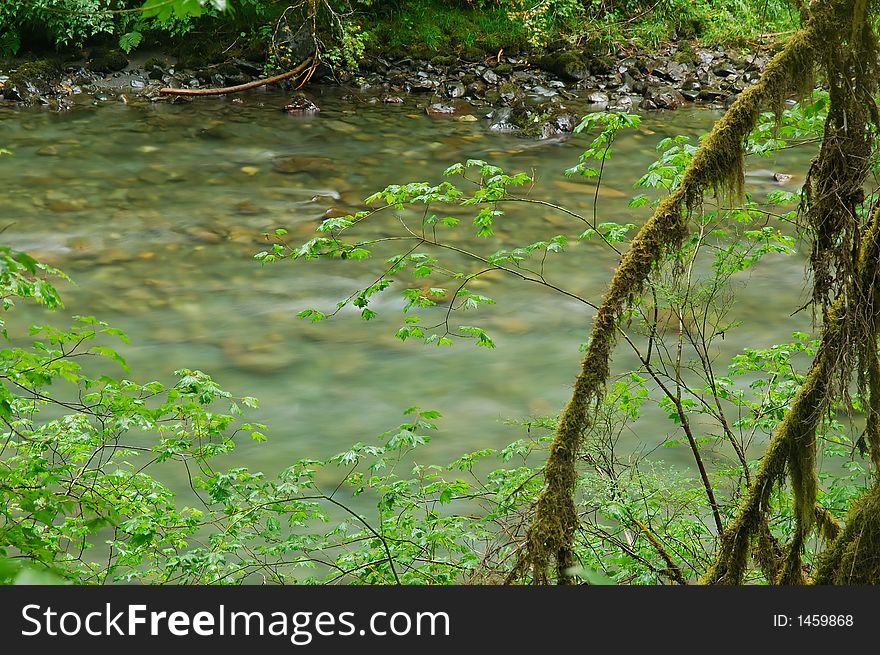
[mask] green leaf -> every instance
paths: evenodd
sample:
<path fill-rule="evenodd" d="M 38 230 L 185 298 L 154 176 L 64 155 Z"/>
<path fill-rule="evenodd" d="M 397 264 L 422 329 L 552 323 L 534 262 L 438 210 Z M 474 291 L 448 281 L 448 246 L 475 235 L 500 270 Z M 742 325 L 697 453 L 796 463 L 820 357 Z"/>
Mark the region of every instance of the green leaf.
<path fill-rule="evenodd" d="M 119 46 L 125 53 L 129 53 L 134 49 L 138 47 L 142 41 L 143 37 L 141 33 L 137 31 L 133 31 L 122 35 L 119 39 Z"/>

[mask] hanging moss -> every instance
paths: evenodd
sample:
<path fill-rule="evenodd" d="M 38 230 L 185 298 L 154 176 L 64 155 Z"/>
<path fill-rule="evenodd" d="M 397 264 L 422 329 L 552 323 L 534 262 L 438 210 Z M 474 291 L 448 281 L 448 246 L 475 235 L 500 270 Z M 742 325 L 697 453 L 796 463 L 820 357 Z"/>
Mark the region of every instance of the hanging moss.
<path fill-rule="evenodd" d="M 817 61 L 844 91 L 845 83 L 873 70 L 873 65 L 858 65 L 859 57 L 877 55 L 867 13 L 874 6 L 860 0 L 827 0 L 814 3 L 807 27 L 795 34 L 765 69 L 759 82 L 743 92 L 705 139 L 684 174 L 680 188 L 663 201 L 637 235 L 617 269 L 595 318 L 588 348 L 570 400 L 563 413 L 545 468 L 545 488 L 538 500 L 532 525 L 511 578 L 531 572 L 533 583 L 546 584 L 554 562 L 557 583 L 570 582 L 567 570 L 573 562 L 573 540 L 578 521 L 573 496 L 577 477 L 575 463 L 582 436 L 590 426 L 592 408 L 603 395 L 618 323 L 629 304 L 641 293 L 650 273 L 687 236 L 688 213 L 698 208 L 707 189 L 714 188 L 723 196 L 740 197 L 743 191 L 744 143 L 763 109 L 779 112 L 789 95 L 804 95 L 811 86 Z M 830 531 L 832 523 L 816 505 L 816 428 L 827 410 L 834 382 L 842 386 L 851 366 L 853 348 L 868 331 L 855 328 L 874 323 L 858 316 L 842 294 L 829 310 L 823 341 L 806 381 L 777 430 L 737 516 L 721 537 L 720 547 L 704 581 L 736 584 L 742 582 L 751 550 L 755 548 L 774 581 L 800 583 L 808 581 L 800 561 L 803 545 L 820 516 L 822 528 Z M 819 190 L 842 184 L 850 191 L 843 205 L 848 209 L 860 200 L 855 190 L 864 182 L 862 159 L 855 163 L 845 160 L 862 152 L 867 141 L 867 116 L 877 115 L 870 107 L 859 114 L 853 104 L 864 96 L 842 96 L 838 93 L 827 125 L 847 148 L 842 161 L 837 153 L 820 156 L 813 180 Z M 791 477 L 796 521 L 795 537 L 782 554 L 768 537 L 766 515 L 772 490 L 787 477 Z M 852 254 L 860 240 L 838 207 L 833 207 L 823 191 L 826 207 L 816 200 L 808 204 L 822 239 L 848 233 Z M 853 129 L 835 124 L 852 116 L 857 118 Z M 877 245 L 863 241 L 862 258 Z M 844 270 L 844 254 L 829 270 Z M 855 51 L 851 57 L 839 54 L 849 50 Z"/>
<path fill-rule="evenodd" d="M 807 377 L 773 436 L 748 494 L 741 505 L 736 519 L 726 528 L 714 560 L 703 581 L 710 584 L 741 584 L 747 565 L 749 540 L 759 534 L 762 510 L 774 486 L 783 480 L 787 466 L 791 475 L 797 525 L 793 542 L 789 549 L 786 568 L 781 580 L 787 583 L 804 582 L 799 572 L 799 555 L 809 531 L 818 517 L 826 537 L 836 530 L 828 515 L 816 511 L 815 429 L 828 407 L 830 389 L 842 365 L 843 355 L 854 346 L 848 328 L 853 324 L 876 323 L 874 305 L 849 302 L 847 294 L 842 294 L 829 311 L 821 344 Z M 861 241 L 858 274 L 854 282 L 861 288 L 874 287 L 880 265 L 880 208 L 872 214 L 870 228 Z M 870 337 L 876 350 L 876 334 Z"/>
<path fill-rule="evenodd" d="M 855 503 L 847 519 L 846 527 L 824 552 L 819 557 L 815 584 L 880 584 L 880 485 L 875 484 L 868 493 Z"/>

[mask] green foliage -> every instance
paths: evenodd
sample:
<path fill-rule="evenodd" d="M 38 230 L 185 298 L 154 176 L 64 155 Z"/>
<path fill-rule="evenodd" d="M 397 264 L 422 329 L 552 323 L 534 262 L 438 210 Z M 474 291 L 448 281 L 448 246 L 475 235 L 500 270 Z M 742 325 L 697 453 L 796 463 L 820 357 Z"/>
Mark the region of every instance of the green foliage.
<path fill-rule="evenodd" d="M 613 3 L 577 0 L 548 0 L 536 3 L 519 0 L 415 0 L 411 2 L 377 2 L 373 0 L 322 0 L 317 9 L 328 15 L 318 21 L 335 33 L 325 44 L 326 58 L 332 63 L 353 72 L 367 50 L 387 57 L 487 53 L 567 42 L 597 48 L 633 37 L 647 45 L 674 38 L 698 38 L 709 43 L 743 43 L 758 33 L 788 30 L 796 20 L 783 1 L 736 0 L 733 4 L 716 0 L 663 0 L 659 3 L 640 0 Z M 0 3 L 0 55 L 16 54 L 23 43 L 46 41 L 58 47 L 78 47 L 97 38 L 113 35 L 126 53 L 139 46 L 143 39 L 134 35 L 155 36 L 162 40 L 179 39 L 200 25 L 213 32 L 227 32 L 231 38 L 243 31 L 249 40 L 265 42 L 274 30 L 275 22 L 291 3 L 269 0 L 37 0 Z"/>
<path fill-rule="evenodd" d="M 0 2 L 0 55 L 13 55 L 21 48 L 22 34 L 47 40 L 56 46 L 80 47 L 91 39 L 104 35 L 118 35 L 120 49 L 128 52 L 140 45 L 145 31 L 152 29 L 180 35 L 192 28 L 194 19 L 204 15 L 216 19 L 220 19 L 227 9 L 227 0 L 34 0 L 30 2 Z M 256 5 L 258 15 L 266 13 L 265 8 L 272 4 L 271 0 L 235 0 L 244 9 Z"/>
<path fill-rule="evenodd" d="M 129 53 L 141 43 L 143 39 L 143 35 L 137 31 L 132 31 L 121 36 L 119 40 L 119 46 L 125 53 Z"/>

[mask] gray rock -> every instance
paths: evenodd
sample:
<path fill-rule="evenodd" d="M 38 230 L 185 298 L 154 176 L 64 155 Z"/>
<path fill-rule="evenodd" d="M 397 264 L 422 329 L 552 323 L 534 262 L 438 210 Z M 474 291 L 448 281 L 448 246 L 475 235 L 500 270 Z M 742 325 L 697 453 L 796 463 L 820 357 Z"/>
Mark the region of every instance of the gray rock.
<path fill-rule="evenodd" d="M 465 86 L 460 82 L 447 83 L 445 90 L 447 97 L 452 98 L 458 98 L 464 96 L 466 92 Z"/>
<path fill-rule="evenodd" d="M 455 113 L 455 107 L 441 103 L 435 103 L 426 108 L 426 113 L 430 115 L 447 115 Z"/>
<path fill-rule="evenodd" d="M 487 69 L 482 73 L 481 77 L 487 84 L 494 85 L 498 83 L 500 78 L 498 76 L 493 70 Z"/>
<path fill-rule="evenodd" d="M 709 64 L 713 61 L 715 57 L 711 52 L 704 50 L 698 50 L 697 55 L 699 62 L 705 65 Z"/>
<path fill-rule="evenodd" d="M 674 82 L 681 82 L 687 77 L 690 67 L 685 64 L 674 62 L 669 62 L 666 67 L 667 77 Z"/>
<path fill-rule="evenodd" d="M 671 86 L 665 85 L 664 86 L 650 87 L 646 92 L 645 99 L 661 109 L 677 109 L 685 103 L 685 99 L 680 92 Z"/>
<path fill-rule="evenodd" d="M 738 74 L 736 70 L 728 66 L 723 66 L 713 69 L 713 73 L 718 76 L 726 78 L 732 76 L 737 76 Z"/>

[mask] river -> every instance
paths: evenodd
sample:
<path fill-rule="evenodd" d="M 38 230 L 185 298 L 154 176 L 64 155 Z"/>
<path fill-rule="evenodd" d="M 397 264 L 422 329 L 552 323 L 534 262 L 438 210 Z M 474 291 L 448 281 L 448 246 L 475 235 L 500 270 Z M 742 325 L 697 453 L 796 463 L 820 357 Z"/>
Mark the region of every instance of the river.
<path fill-rule="evenodd" d="M 67 306 L 50 320 L 63 325 L 65 315 L 91 314 L 127 332 L 132 344 L 120 347 L 135 379 L 173 381 L 172 371 L 181 367 L 203 369 L 234 395 L 256 395 L 262 406 L 250 416 L 269 425 L 267 444 L 246 443 L 235 453 L 236 463 L 271 472 L 298 458 L 326 456 L 397 426 L 403 410 L 413 404 L 441 411 L 440 429 L 421 459 L 442 464 L 467 450 L 501 446 L 523 435 L 507 420 L 558 412 L 568 399 L 591 320 L 591 310 L 531 284 L 496 277 L 478 290 L 499 301 L 467 319 L 488 328 L 499 347 L 489 350 L 465 342 L 437 349 L 393 337 L 400 320 L 394 302 L 379 303 L 380 318 L 367 324 L 350 313 L 316 326 L 294 316 L 304 308 L 332 309 L 336 301 L 370 280 L 376 264 L 283 262 L 263 267 L 252 256 L 267 246 L 263 234 L 283 226 L 294 240 L 307 240 L 327 209 L 360 209 L 363 198 L 388 184 L 439 179 L 450 163 L 478 157 L 511 170 L 535 171 L 538 181 L 531 195 L 590 213 L 593 187 L 562 176 L 589 143 L 586 134 L 555 142 L 537 142 L 488 131 L 485 121 L 465 122 L 425 114 L 426 101 L 411 95 L 401 107 L 344 98 L 338 89 L 314 89 L 321 113 L 298 119 L 279 111 L 286 97 L 278 92 L 253 92 L 236 100 L 208 98 L 186 104 L 101 102 L 84 96 L 70 112 L 0 110 L 0 144 L 14 154 L 0 158 L 0 219 L 4 242 L 65 270 L 77 285 L 59 285 Z M 769 256 L 738 281 L 734 317 L 744 324 L 723 341 L 723 355 L 784 341 L 794 329 L 809 330 L 808 312 L 789 317 L 805 298 L 804 256 Z M 656 146 L 664 136 L 704 134 L 720 114 L 705 109 L 645 114 L 640 129 L 621 134 L 606 169 L 598 207 L 600 220 L 641 223 L 650 210 L 628 208 L 634 183 L 656 157 Z M 554 262 L 554 276 L 575 291 L 597 301 L 610 278 L 616 259 L 599 245 L 582 244 Z M 562 233 L 577 235 L 583 227 L 549 210 L 520 206 L 505 217 L 498 247 L 518 246 Z M 749 190 L 759 195 L 779 186 L 771 172 L 803 172 L 811 152 L 786 152 L 776 160 L 750 160 Z M 675 428 L 662 415 L 649 412 L 624 446 L 633 450 L 652 448 Z M 9 325 L 14 334 L 24 335 L 27 323 L 47 321 L 42 310 L 21 307 Z M 687 464 L 688 449 L 663 450 L 665 459 Z M 618 349 L 615 362 L 620 369 L 634 362 L 625 349 Z M 279 171 L 278 157 L 288 157 L 288 172 Z M 796 190 L 797 176 L 784 188 Z"/>

